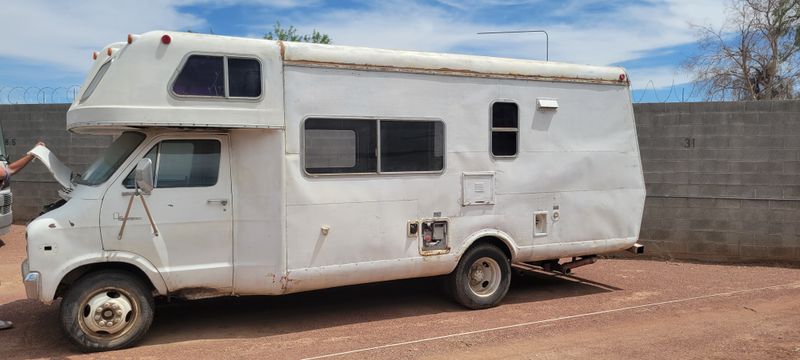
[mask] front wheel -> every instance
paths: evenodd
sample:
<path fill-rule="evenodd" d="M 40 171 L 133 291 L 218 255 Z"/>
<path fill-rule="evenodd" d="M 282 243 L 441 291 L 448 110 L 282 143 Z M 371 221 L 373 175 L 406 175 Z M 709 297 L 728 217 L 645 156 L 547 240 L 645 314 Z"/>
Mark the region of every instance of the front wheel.
<path fill-rule="evenodd" d="M 118 271 L 100 271 L 82 277 L 71 286 L 61 303 L 60 314 L 63 329 L 71 341 L 83 351 L 89 352 L 121 349 L 132 345 L 143 337 L 152 323 L 154 310 L 154 302 L 151 290 L 142 280 L 126 272 Z"/>
<path fill-rule="evenodd" d="M 482 244 L 469 249 L 462 257 L 456 268 L 448 277 L 448 289 L 458 303 L 470 309 L 481 309 L 495 306 L 503 299 L 509 289 L 511 268 L 510 261 L 504 252 L 495 246 L 488 244 Z"/>

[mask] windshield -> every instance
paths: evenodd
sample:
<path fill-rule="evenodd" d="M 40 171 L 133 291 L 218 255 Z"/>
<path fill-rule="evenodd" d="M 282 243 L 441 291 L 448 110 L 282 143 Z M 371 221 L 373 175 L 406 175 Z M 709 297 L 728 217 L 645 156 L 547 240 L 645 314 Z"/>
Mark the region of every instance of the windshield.
<path fill-rule="evenodd" d="M 128 157 L 145 138 L 144 134 L 136 132 L 125 132 L 117 138 L 99 158 L 92 163 L 80 178 L 75 181 L 79 184 L 92 186 L 100 184 L 106 181 Z"/>

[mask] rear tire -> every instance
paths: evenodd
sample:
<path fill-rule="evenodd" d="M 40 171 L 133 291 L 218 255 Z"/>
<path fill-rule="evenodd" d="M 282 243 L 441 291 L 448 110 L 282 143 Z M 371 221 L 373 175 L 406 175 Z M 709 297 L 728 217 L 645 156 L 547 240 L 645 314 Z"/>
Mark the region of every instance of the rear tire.
<path fill-rule="evenodd" d="M 99 271 L 85 276 L 73 283 L 61 302 L 60 315 L 62 328 L 70 341 L 82 351 L 87 352 L 114 350 L 132 346 L 142 338 L 148 330 L 152 322 L 154 313 L 154 301 L 150 287 L 138 277 L 123 271 Z"/>
<path fill-rule="evenodd" d="M 463 255 L 456 268 L 447 278 L 448 290 L 456 302 L 470 309 L 482 309 L 496 306 L 504 297 L 509 289 L 511 266 L 510 261 L 504 252 L 494 245 L 482 244 L 471 248 Z"/>

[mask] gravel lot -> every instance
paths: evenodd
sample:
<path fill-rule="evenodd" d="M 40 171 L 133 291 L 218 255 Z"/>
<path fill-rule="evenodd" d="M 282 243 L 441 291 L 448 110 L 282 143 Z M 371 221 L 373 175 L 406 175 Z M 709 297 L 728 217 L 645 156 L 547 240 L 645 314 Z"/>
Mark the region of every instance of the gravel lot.
<path fill-rule="evenodd" d="M 642 260 L 601 260 L 596 264 L 576 269 L 571 278 L 531 272 L 515 276 L 506 299 L 499 307 L 480 311 L 467 311 L 443 297 L 437 279 L 423 279 L 356 286 L 278 297 L 245 297 L 159 304 L 150 333 L 138 347 L 114 352 L 84 355 L 76 352 L 61 334 L 57 320 L 58 302 L 48 306 L 25 298 L 18 266 L 25 257 L 24 228 L 16 225 L 10 234 L 1 237 L 6 245 L 0 248 L 0 318 L 16 322 L 15 329 L 0 331 L 0 359 L 37 358 L 150 358 L 154 359 L 239 358 L 278 358 L 297 359 L 309 357 L 391 359 L 404 358 L 555 359 L 585 357 L 609 359 L 734 359 L 800 359 L 800 269 L 770 267 L 709 265 Z"/>

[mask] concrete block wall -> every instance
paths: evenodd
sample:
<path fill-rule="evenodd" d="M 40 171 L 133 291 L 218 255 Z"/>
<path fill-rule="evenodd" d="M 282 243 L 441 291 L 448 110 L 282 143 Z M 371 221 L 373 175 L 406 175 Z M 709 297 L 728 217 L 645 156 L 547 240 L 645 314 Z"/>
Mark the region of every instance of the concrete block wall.
<path fill-rule="evenodd" d="M 99 153 L 110 144 L 112 136 L 77 135 L 66 131 L 66 112 L 70 105 L 65 104 L 44 105 L 0 105 L 0 124 L 3 129 L 5 147 L 10 161 L 14 161 L 20 158 L 41 139 L 66 164 L 78 173 L 83 172 Z M 14 197 L 12 208 L 16 223 L 23 223 L 37 216 L 41 211 L 43 205 L 58 200 L 57 192 L 60 187 L 55 181 L 46 168 L 36 160 L 21 172 L 13 177 L 11 186 Z"/>
<path fill-rule="evenodd" d="M 668 258 L 722 261 L 767 262 L 800 262 L 800 101 L 643 104 L 634 105 L 648 197 L 640 236 L 649 254 Z"/>

